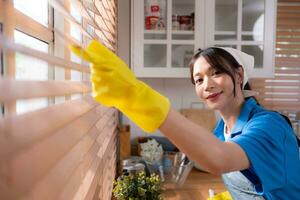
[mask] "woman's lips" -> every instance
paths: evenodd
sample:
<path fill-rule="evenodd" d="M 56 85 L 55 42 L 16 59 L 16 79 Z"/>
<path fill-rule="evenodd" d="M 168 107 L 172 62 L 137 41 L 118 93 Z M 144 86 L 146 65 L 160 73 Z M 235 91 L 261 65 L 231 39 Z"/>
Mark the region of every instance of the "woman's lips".
<path fill-rule="evenodd" d="M 219 96 L 220 96 L 222 92 L 217 92 L 219 93 L 214 93 L 208 96 L 207 98 L 208 100 L 213 101 L 217 100 Z"/>

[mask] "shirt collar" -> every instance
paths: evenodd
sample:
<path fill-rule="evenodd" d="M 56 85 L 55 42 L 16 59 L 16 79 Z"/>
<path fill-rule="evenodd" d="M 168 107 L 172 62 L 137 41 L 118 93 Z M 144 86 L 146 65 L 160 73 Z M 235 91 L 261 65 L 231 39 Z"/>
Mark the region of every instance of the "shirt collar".
<path fill-rule="evenodd" d="M 254 98 L 248 98 L 244 103 L 242 107 L 242 109 L 239 116 L 236 121 L 234 126 L 232 130 L 232 134 L 236 134 L 242 131 L 243 128 L 248 121 L 248 120 L 250 117 L 251 112 L 257 105 L 257 103 Z"/>
<path fill-rule="evenodd" d="M 242 109 L 239 116 L 236 121 L 234 126 L 231 132 L 231 137 L 233 137 L 241 133 L 243 128 L 248 121 L 250 117 L 251 112 L 256 106 L 257 108 L 257 103 L 255 99 L 253 98 L 248 98 L 244 103 L 242 107 Z M 224 123 L 222 119 L 220 119 L 217 124 L 215 129 L 214 130 L 214 134 L 220 139 L 224 141 Z"/>

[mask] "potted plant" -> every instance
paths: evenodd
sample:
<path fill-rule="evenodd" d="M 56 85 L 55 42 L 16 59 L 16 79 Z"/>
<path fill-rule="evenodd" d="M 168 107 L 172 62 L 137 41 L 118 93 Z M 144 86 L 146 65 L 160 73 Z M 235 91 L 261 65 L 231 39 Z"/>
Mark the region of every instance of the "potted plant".
<path fill-rule="evenodd" d="M 159 176 L 155 174 L 154 173 L 149 176 L 146 176 L 144 171 L 142 171 L 135 175 L 130 174 L 128 175 L 122 175 L 114 182 L 113 195 L 117 200 L 162 200 L 161 193 L 162 193 L 161 182 Z"/>

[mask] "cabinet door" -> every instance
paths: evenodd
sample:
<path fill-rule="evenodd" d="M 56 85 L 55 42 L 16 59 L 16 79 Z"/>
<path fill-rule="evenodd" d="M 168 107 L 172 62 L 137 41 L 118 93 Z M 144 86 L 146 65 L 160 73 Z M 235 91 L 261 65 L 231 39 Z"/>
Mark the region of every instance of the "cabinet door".
<path fill-rule="evenodd" d="M 206 46 L 219 46 L 236 48 L 245 52 L 255 57 L 255 64 L 254 69 L 250 71 L 250 77 L 272 77 L 274 73 L 274 59 L 276 16 L 276 0 L 206 0 L 206 5 L 208 20 L 206 23 Z"/>
<path fill-rule="evenodd" d="M 204 23 L 202 15 L 204 15 L 204 0 L 199 0 L 132 0 L 132 25 L 133 25 L 131 41 L 132 45 L 131 64 L 135 74 L 139 77 L 189 77 L 189 73 L 188 64 L 196 49 L 203 46 L 204 27 Z"/>

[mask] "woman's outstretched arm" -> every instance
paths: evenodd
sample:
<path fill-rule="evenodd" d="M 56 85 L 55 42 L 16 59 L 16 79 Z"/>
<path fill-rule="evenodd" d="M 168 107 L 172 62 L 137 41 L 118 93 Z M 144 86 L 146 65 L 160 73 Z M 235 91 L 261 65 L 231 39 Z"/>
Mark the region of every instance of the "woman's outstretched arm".
<path fill-rule="evenodd" d="M 211 132 L 186 118 L 178 112 L 171 108 L 168 114 L 166 119 L 160 127 L 160 131 L 174 144 L 183 152 L 187 154 L 192 160 L 198 163 L 208 171 L 214 174 L 221 174 L 226 172 L 240 170 L 248 168 L 250 164 L 248 159 L 245 153 L 241 147 L 235 143 L 231 142 L 223 142 L 214 136 Z"/>

